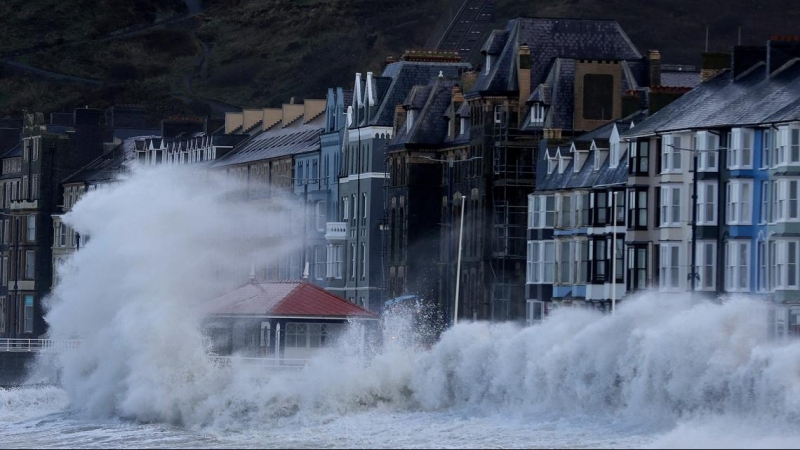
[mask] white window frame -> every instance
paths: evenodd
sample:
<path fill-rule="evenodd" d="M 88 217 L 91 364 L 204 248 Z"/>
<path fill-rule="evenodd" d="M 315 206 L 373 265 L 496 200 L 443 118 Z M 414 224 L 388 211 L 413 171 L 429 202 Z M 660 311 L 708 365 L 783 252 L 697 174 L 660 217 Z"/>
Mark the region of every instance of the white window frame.
<path fill-rule="evenodd" d="M 317 201 L 315 205 L 315 217 L 316 227 L 317 231 L 324 232 L 325 230 L 327 218 L 326 209 L 326 203 L 323 199 L 322 201 Z"/>
<path fill-rule="evenodd" d="M 541 103 L 537 102 L 532 105 L 531 107 L 530 124 L 543 124 L 545 119 L 545 108 Z"/>
<path fill-rule="evenodd" d="M 553 284 L 555 281 L 555 241 L 529 241 L 528 246 L 527 259 L 528 259 L 526 279 L 526 284 Z"/>
<path fill-rule="evenodd" d="M 677 227 L 682 226 L 681 215 L 682 217 L 682 196 L 683 186 L 679 185 L 661 185 L 661 204 L 658 206 L 661 208 L 660 227 Z M 677 218 L 675 216 L 677 211 Z"/>
<path fill-rule="evenodd" d="M 777 161 L 773 161 L 773 167 L 790 166 L 795 166 L 800 165 L 800 125 L 795 124 L 778 127 L 776 147 L 774 152 L 777 156 Z"/>
<path fill-rule="evenodd" d="M 557 215 L 559 216 L 557 221 L 560 228 L 567 229 L 574 227 L 573 216 L 572 200 L 573 202 L 572 193 L 563 193 L 558 196 Z"/>
<path fill-rule="evenodd" d="M 754 184 L 752 179 L 732 179 L 727 185 L 726 225 L 752 225 L 754 190 Z"/>
<path fill-rule="evenodd" d="M 730 240 L 726 243 L 725 262 L 725 290 L 728 292 L 749 292 L 752 284 L 750 279 L 751 253 L 751 240 Z"/>
<path fill-rule="evenodd" d="M 327 260 L 326 256 L 325 247 L 321 246 L 314 246 L 315 265 L 314 274 L 315 279 L 319 280 L 323 280 L 326 276 Z"/>
<path fill-rule="evenodd" d="M 661 153 L 662 151 L 662 174 L 679 173 L 682 171 L 683 161 L 683 150 L 681 150 L 683 143 L 683 136 L 677 135 L 667 135 L 663 137 Z"/>
<path fill-rule="evenodd" d="M 769 291 L 769 270 L 775 270 L 771 268 L 768 268 L 767 264 L 768 258 L 768 248 L 766 240 L 758 240 L 756 247 L 755 260 L 757 269 L 755 283 L 757 292 L 765 293 Z"/>
<path fill-rule="evenodd" d="M 696 282 L 696 290 L 703 291 L 712 291 L 716 290 L 717 245 L 715 241 L 697 241 L 697 270 L 699 277 Z M 711 256 L 707 259 L 707 252 L 710 247 L 711 251 Z M 710 283 L 707 282 L 710 276 Z"/>
<path fill-rule="evenodd" d="M 575 254 L 575 240 L 557 240 L 556 259 L 557 259 L 556 263 L 557 271 L 555 284 L 566 285 L 572 284 L 573 278 L 572 270 L 573 270 Z"/>
<path fill-rule="evenodd" d="M 355 281 L 356 277 L 357 263 L 357 249 L 355 244 L 351 243 L 350 245 L 351 249 L 351 268 L 350 279 Z"/>
<path fill-rule="evenodd" d="M 762 181 L 761 186 L 761 202 L 759 222 L 761 224 L 767 224 L 769 220 L 769 208 L 770 204 L 769 189 L 769 181 Z"/>
<path fill-rule="evenodd" d="M 696 140 L 698 145 L 697 149 L 699 158 L 698 165 L 698 172 L 717 172 L 719 168 L 719 157 L 718 153 L 719 149 L 719 136 L 707 131 L 701 131 L 697 133 Z"/>
<path fill-rule="evenodd" d="M 789 178 L 783 178 L 773 181 L 772 186 L 775 191 L 771 197 L 772 201 L 773 214 L 771 214 L 771 223 L 800 223 L 800 177 L 793 177 Z M 794 183 L 796 189 L 791 189 Z"/>
<path fill-rule="evenodd" d="M 717 218 L 718 184 L 716 181 L 698 181 L 697 218 L 697 224 L 705 226 L 713 226 L 717 225 Z"/>
<path fill-rule="evenodd" d="M 683 285 L 682 281 L 681 258 L 683 257 L 682 252 L 682 243 L 662 242 L 659 247 L 660 256 L 660 276 L 659 278 L 660 290 L 667 292 L 676 292 L 680 291 Z"/>
<path fill-rule="evenodd" d="M 529 197 L 529 229 L 551 229 L 556 227 L 556 217 L 557 201 L 555 193 L 547 195 L 536 195 Z M 548 201 L 552 202 L 552 210 L 548 210 Z"/>
<path fill-rule="evenodd" d="M 735 128 L 731 130 L 730 138 L 731 140 L 729 145 L 727 167 L 730 170 L 748 170 L 753 169 L 754 130 L 746 128 Z"/>
<path fill-rule="evenodd" d="M 532 300 L 530 299 L 526 301 L 526 326 L 531 326 L 536 324 L 541 323 L 545 316 L 545 311 L 544 302 L 539 300 Z"/>
<path fill-rule="evenodd" d="M 792 239 L 778 239 L 770 242 L 770 252 L 769 259 L 770 263 L 769 270 L 773 272 L 770 276 L 770 290 L 796 290 L 800 288 L 800 274 L 797 267 L 800 266 L 800 240 Z M 792 263 L 792 253 L 795 255 Z"/>

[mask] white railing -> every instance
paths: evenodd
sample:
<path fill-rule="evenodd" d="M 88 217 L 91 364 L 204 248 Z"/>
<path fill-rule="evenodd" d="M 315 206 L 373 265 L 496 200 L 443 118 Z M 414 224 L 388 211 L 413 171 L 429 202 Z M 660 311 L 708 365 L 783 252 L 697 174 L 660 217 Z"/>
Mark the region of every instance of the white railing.
<path fill-rule="evenodd" d="M 60 351 L 69 350 L 77 348 L 80 344 L 80 340 L 63 340 L 41 339 L 12 339 L 0 338 L 0 352 L 28 352 L 51 351 Z"/>
<path fill-rule="evenodd" d="M 345 240 L 347 236 L 348 224 L 347 222 L 326 222 L 326 232 L 324 236 L 326 240 Z"/>
<path fill-rule="evenodd" d="M 209 357 L 214 364 L 221 367 L 227 367 L 236 364 L 241 364 L 251 366 L 257 366 L 271 371 L 290 372 L 298 372 L 302 370 L 306 367 L 308 360 L 304 359 L 288 359 L 274 358 L 244 357 L 209 355 Z"/>

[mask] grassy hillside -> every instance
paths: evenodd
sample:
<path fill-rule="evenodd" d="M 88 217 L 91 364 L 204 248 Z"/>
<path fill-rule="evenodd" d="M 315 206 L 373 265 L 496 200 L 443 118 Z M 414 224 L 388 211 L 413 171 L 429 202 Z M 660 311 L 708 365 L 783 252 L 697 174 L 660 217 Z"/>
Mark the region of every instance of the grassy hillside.
<path fill-rule="evenodd" d="M 51 111 L 86 105 L 102 107 L 115 103 L 145 103 L 156 107 L 157 114 L 219 112 L 216 101 L 243 107 L 275 106 L 291 97 L 321 97 L 328 86 L 350 86 L 355 71 L 380 71 L 384 58 L 410 48 L 422 48 L 448 0 L 195 0 L 188 3 L 204 8 L 199 14 L 189 17 L 187 4 L 180 0 L 148 0 L 133 2 L 125 0 L 2 0 L 7 13 L 0 15 L 0 29 L 4 30 L 0 54 L 31 67 L 84 78 L 84 82 L 65 82 L 0 65 L 0 115 L 17 114 L 23 108 Z M 742 29 L 742 44 L 762 44 L 771 34 L 800 34 L 800 9 L 795 0 L 706 0 L 691 2 L 680 0 L 653 0 L 645 3 L 626 0 L 497 0 L 494 25 L 501 28 L 508 19 L 518 16 L 609 18 L 618 19 L 642 53 L 652 48 L 661 50 L 664 62 L 697 64 L 705 42 L 705 28 L 710 27 L 710 50 L 725 50 L 736 42 L 739 25 Z"/>

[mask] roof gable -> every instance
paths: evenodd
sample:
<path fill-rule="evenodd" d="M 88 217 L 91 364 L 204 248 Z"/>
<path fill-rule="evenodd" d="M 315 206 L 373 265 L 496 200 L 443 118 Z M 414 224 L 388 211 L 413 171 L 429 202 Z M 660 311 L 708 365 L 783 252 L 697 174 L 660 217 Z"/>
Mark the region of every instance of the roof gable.
<path fill-rule="evenodd" d="M 299 316 L 323 318 L 340 318 L 353 317 L 372 318 L 376 316 L 373 312 L 367 310 L 308 282 L 302 281 L 287 281 L 283 282 L 249 283 L 239 288 L 213 299 L 201 306 L 202 312 L 207 315 L 264 316 Z"/>

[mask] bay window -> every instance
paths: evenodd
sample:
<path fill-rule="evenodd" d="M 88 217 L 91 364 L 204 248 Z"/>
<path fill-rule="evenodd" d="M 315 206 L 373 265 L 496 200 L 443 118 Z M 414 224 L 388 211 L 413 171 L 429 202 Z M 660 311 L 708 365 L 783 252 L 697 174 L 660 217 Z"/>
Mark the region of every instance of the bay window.
<path fill-rule="evenodd" d="M 749 279 L 750 255 L 750 241 L 734 241 L 727 242 L 725 257 L 725 271 L 726 275 L 725 284 L 726 291 L 731 292 L 748 292 L 750 285 Z"/>
<path fill-rule="evenodd" d="M 696 270 L 698 277 L 695 285 L 697 290 L 701 290 L 712 291 L 716 289 L 716 243 L 712 241 L 700 241 L 697 245 L 697 251 Z"/>
<path fill-rule="evenodd" d="M 762 240 L 757 243 L 757 266 L 758 270 L 757 279 L 757 292 L 767 292 L 769 289 L 769 285 L 767 277 L 767 249 L 766 242 Z"/>
<path fill-rule="evenodd" d="M 798 270 L 800 243 L 796 240 L 779 239 L 770 242 L 770 253 L 769 257 L 771 274 L 770 275 L 770 286 L 772 290 L 796 290 L 800 287 Z"/>
<path fill-rule="evenodd" d="M 698 183 L 697 214 L 697 225 L 717 225 L 717 199 L 718 195 L 716 182 L 702 181 Z"/>
<path fill-rule="evenodd" d="M 781 127 L 778 132 L 777 141 L 774 152 L 776 152 L 777 160 L 773 162 L 775 166 L 790 165 L 800 165 L 800 128 L 795 125 Z"/>
<path fill-rule="evenodd" d="M 640 175 L 647 176 L 649 173 L 649 140 L 643 140 L 635 143 L 631 144 L 629 162 L 629 175 Z"/>
<path fill-rule="evenodd" d="M 681 186 L 673 185 L 674 186 L 665 185 L 660 188 L 661 213 L 660 218 L 660 227 L 666 227 L 681 226 L 681 204 L 682 190 Z"/>
<path fill-rule="evenodd" d="M 595 226 L 600 226 L 607 225 L 609 221 L 608 218 L 609 211 L 608 192 L 593 192 L 591 196 L 594 213 L 593 224 Z"/>
<path fill-rule="evenodd" d="M 699 153 L 698 170 L 701 172 L 716 172 L 718 169 L 718 157 L 717 153 L 719 148 L 719 137 L 711 132 L 702 131 L 697 133 L 697 146 L 695 147 Z"/>
<path fill-rule="evenodd" d="M 589 255 L 589 240 L 581 239 L 576 241 L 575 240 L 574 249 L 574 260 L 573 258 L 574 266 L 573 265 L 574 280 L 574 284 L 586 284 L 588 281 Z"/>
<path fill-rule="evenodd" d="M 535 229 L 548 228 L 554 228 L 555 224 L 556 204 L 556 199 L 555 195 L 536 195 L 529 199 L 529 228 Z"/>
<path fill-rule="evenodd" d="M 636 244 L 628 248 L 628 256 L 627 267 L 628 271 L 627 282 L 627 290 L 631 292 L 647 289 L 647 245 Z"/>
<path fill-rule="evenodd" d="M 574 241 L 559 241 L 559 261 L 558 265 L 559 269 L 558 280 L 560 284 L 570 284 L 572 280 L 571 268 L 573 263 L 572 259 L 574 256 Z"/>
<path fill-rule="evenodd" d="M 731 131 L 731 140 L 729 144 L 728 155 L 728 169 L 734 170 L 749 169 L 753 169 L 752 159 L 754 134 L 752 129 L 736 128 Z"/>
<path fill-rule="evenodd" d="M 666 136 L 662 141 L 662 162 L 661 173 L 681 172 L 682 167 L 682 150 L 683 140 L 681 136 Z"/>
<path fill-rule="evenodd" d="M 793 222 L 800 221 L 800 178 L 785 178 L 773 181 L 772 186 L 773 190 L 772 195 L 772 223 L 788 221 Z"/>
<path fill-rule="evenodd" d="M 727 218 L 726 223 L 729 225 L 750 225 L 752 222 L 752 202 L 753 184 L 752 180 L 731 180 L 727 186 Z"/>
<path fill-rule="evenodd" d="M 648 207 L 647 209 L 648 195 L 647 188 L 636 188 L 638 189 L 628 191 L 628 229 L 646 229 L 648 224 Z"/>
<path fill-rule="evenodd" d="M 554 282 L 555 270 L 555 241 L 528 241 L 528 258 L 526 282 L 529 284 L 551 284 Z"/>
<path fill-rule="evenodd" d="M 560 218 L 559 225 L 562 228 L 572 228 L 572 217 L 573 211 L 571 206 L 572 200 L 572 194 L 570 193 L 568 194 L 563 194 L 559 196 L 559 202 L 560 204 L 558 209 Z"/>
<path fill-rule="evenodd" d="M 680 280 L 680 263 L 681 251 L 680 244 L 676 243 L 662 243 L 659 248 L 660 252 L 660 287 L 662 290 L 673 291 L 677 290 L 681 287 Z"/>
<path fill-rule="evenodd" d="M 608 249 L 608 245 L 605 238 L 593 239 L 589 240 L 589 258 L 591 262 L 592 276 L 591 281 L 595 283 L 599 282 L 603 282 L 607 279 Z"/>
<path fill-rule="evenodd" d="M 574 196 L 575 220 L 575 228 L 585 227 L 589 225 L 589 219 L 590 197 L 588 193 L 575 192 Z"/>

